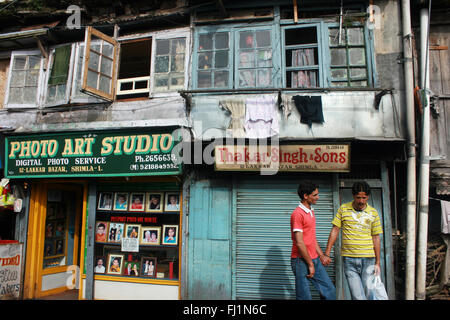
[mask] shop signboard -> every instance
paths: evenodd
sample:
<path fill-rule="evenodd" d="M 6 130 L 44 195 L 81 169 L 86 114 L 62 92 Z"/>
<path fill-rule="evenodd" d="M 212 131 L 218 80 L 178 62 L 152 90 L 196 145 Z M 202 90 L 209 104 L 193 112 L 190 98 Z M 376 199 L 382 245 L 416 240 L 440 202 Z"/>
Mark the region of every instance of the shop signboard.
<path fill-rule="evenodd" d="M 22 262 L 22 243 L 17 243 L 14 241 L 0 241 L 0 300 L 12 300 L 20 298 L 20 290 Z"/>
<path fill-rule="evenodd" d="M 179 141 L 175 135 L 169 132 L 153 132 L 95 131 L 91 132 L 20 136 L 7 137 L 5 145 L 5 177 L 10 178 L 76 177 L 160 175 L 171 175 L 181 173 L 181 166 L 171 151 Z"/>
<path fill-rule="evenodd" d="M 350 144 L 311 144 L 309 145 L 221 145 L 215 147 L 215 169 L 219 171 L 257 171 L 264 170 L 286 172 L 350 172 Z"/>

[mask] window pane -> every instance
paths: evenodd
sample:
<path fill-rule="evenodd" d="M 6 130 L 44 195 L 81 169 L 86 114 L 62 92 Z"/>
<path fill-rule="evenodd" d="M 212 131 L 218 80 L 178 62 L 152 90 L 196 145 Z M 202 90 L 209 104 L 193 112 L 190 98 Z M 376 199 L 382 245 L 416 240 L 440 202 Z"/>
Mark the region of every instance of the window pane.
<path fill-rule="evenodd" d="M 8 99 L 8 103 L 21 103 L 22 101 L 22 92 L 23 88 L 10 88 Z"/>
<path fill-rule="evenodd" d="M 287 66 L 299 67 L 304 66 L 311 66 L 316 65 L 316 49 L 310 48 L 312 49 L 306 49 L 288 50 L 287 53 L 286 57 L 287 61 Z"/>
<path fill-rule="evenodd" d="M 228 67 L 228 51 L 217 51 L 215 54 L 215 68 L 221 68 Z"/>
<path fill-rule="evenodd" d="M 90 69 L 98 71 L 99 69 L 99 58 L 100 56 L 94 52 L 91 51 L 90 54 L 89 60 L 89 64 L 88 66 Z"/>
<path fill-rule="evenodd" d="M 36 102 L 36 98 L 37 88 L 35 87 L 25 87 L 23 93 L 23 103 L 34 103 Z"/>
<path fill-rule="evenodd" d="M 347 82 L 332 82 L 331 85 L 331 87 L 346 87 L 348 86 Z"/>
<path fill-rule="evenodd" d="M 201 69 L 209 69 L 211 68 L 212 54 L 210 53 L 200 53 L 198 57 L 198 68 Z"/>
<path fill-rule="evenodd" d="M 184 71 L 184 54 L 177 54 L 179 55 L 172 56 L 171 59 L 172 59 L 171 64 L 171 72 L 180 72 Z"/>
<path fill-rule="evenodd" d="M 109 94 L 111 91 L 111 79 L 107 77 L 101 76 L 100 77 L 100 86 L 99 90 L 103 92 L 105 92 Z"/>
<path fill-rule="evenodd" d="M 347 78 L 347 69 L 332 69 L 331 72 L 331 76 L 333 79 L 340 80 L 346 80 Z"/>
<path fill-rule="evenodd" d="M 30 86 L 35 86 L 37 87 L 39 72 L 40 71 L 35 70 L 34 70 L 27 71 L 25 85 Z"/>
<path fill-rule="evenodd" d="M 168 75 L 158 75 L 156 76 L 155 77 L 155 87 L 159 88 L 159 89 L 165 88 L 163 89 L 168 89 Z M 162 90 L 158 90 L 160 91 Z"/>
<path fill-rule="evenodd" d="M 351 48 L 350 50 L 349 48 L 349 53 L 350 65 L 364 65 L 365 63 L 365 58 L 364 49 L 362 48 Z"/>
<path fill-rule="evenodd" d="M 26 66 L 26 57 L 15 57 L 13 63 L 13 69 L 16 70 L 24 70 Z"/>
<path fill-rule="evenodd" d="M 240 48 L 253 48 L 254 46 L 254 39 L 253 32 L 249 32 L 248 31 L 244 32 L 240 32 Z"/>
<path fill-rule="evenodd" d="M 216 71 L 214 74 L 214 86 L 215 88 L 222 87 L 228 87 L 228 78 L 229 74 L 228 71 Z"/>
<path fill-rule="evenodd" d="M 87 81 L 87 86 L 94 88 L 97 88 L 97 85 L 98 73 L 93 72 L 90 70 L 88 70 Z"/>
<path fill-rule="evenodd" d="M 29 68 L 27 69 L 39 70 L 40 66 L 40 58 L 38 57 L 33 56 L 29 56 Z"/>
<path fill-rule="evenodd" d="M 255 74 L 255 70 L 243 70 L 239 71 L 239 86 L 242 87 L 255 87 L 256 83 Z"/>
<path fill-rule="evenodd" d="M 316 71 L 295 71 L 291 72 L 287 72 L 287 86 L 293 88 L 301 88 L 318 87 L 318 72 Z"/>
<path fill-rule="evenodd" d="M 170 81 L 170 89 L 176 89 L 183 88 L 184 84 L 184 76 L 183 74 L 179 74 L 173 75 L 172 73 Z"/>
<path fill-rule="evenodd" d="M 345 65 L 347 64 L 346 55 L 346 50 L 342 48 L 338 48 L 336 49 L 330 49 L 331 55 L 331 65 Z"/>
<path fill-rule="evenodd" d="M 106 56 L 113 59 L 114 47 L 111 43 L 104 41 L 103 42 L 102 51 L 102 55 Z"/>
<path fill-rule="evenodd" d="M 351 78 L 365 78 L 366 76 L 366 69 L 364 68 L 351 68 L 350 70 L 350 74 Z"/>
<path fill-rule="evenodd" d="M 258 87 L 266 87 L 271 86 L 272 83 L 271 78 L 271 69 L 261 69 L 263 70 L 258 70 Z"/>
<path fill-rule="evenodd" d="M 169 56 L 157 56 L 155 60 L 155 72 L 158 73 L 165 73 L 169 72 Z"/>
<path fill-rule="evenodd" d="M 201 71 L 199 72 L 198 73 L 198 87 L 201 88 L 210 88 L 212 84 L 211 79 L 211 72 L 209 71 Z"/>
<path fill-rule="evenodd" d="M 256 46 L 259 47 L 269 47 L 271 46 L 270 31 L 257 31 L 256 34 Z"/>
<path fill-rule="evenodd" d="M 104 58 L 102 59 L 101 68 L 101 73 L 102 73 L 111 77 L 112 77 L 113 68 L 113 64 L 112 60 L 106 59 L 108 58 Z"/>
<path fill-rule="evenodd" d="M 257 66 L 260 67 L 271 67 L 272 65 L 272 51 L 270 50 L 260 50 L 259 52 L 258 50 Z"/>
<path fill-rule="evenodd" d="M 349 28 L 347 32 L 348 42 L 349 45 L 363 45 L 364 43 L 364 38 L 363 29 L 361 28 Z"/>
<path fill-rule="evenodd" d="M 342 29 L 340 34 L 338 28 L 332 28 L 330 29 L 329 30 L 329 43 L 331 46 L 344 45 L 346 44 L 345 35 L 345 29 Z M 339 40 L 340 37 L 340 42 Z"/>
<path fill-rule="evenodd" d="M 351 86 L 354 87 L 366 87 L 367 85 L 367 81 L 353 81 L 352 83 L 351 81 Z"/>
<path fill-rule="evenodd" d="M 290 28 L 285 30 L 285 45 L 307 45 L 316 44 L 318 43 L 317 38 L 317 31 L 316 27 L 304 27 L 300 28 Z"/>
<path fill-rule="evenodd" d="M 199 49 L 200 51 L 205 50 L 211 50 L 212 48 L 212 34 L 201 34 L 199 38 Z"/>
<path fill-rule="evenodd" d="M 242 68 L 250 68 L 255 67 L 255 55 L 254 51 L 245 51 L 239 53 L 239 67 Z"/>
<path fill-rule="evenodd" d="M 171 53 L 173 54 L 177 54 L 184 53 L 185 51 L 185 39 L 173 39 L 175 40 L 171 40 L 172 44 L 172 49 Z"/>
<path fill-rule="evenodd" d="M 9 85 L 16 87 L 21 87 L 25 85 L 25 79 L 26 71 L 13 71 L 15 72 L 11 72 L 11 84 Z"/>
<path fill-rule="evenodd" d="M 157 40 L 156 51 L 156 55 L 168 55 L 170 51 L 170 40 Z"/>
<path fill-rule="evenodd" d="M 217 33 L 215 36 L 215 48 L 218 49 L 228 49 L 229 47 L 229 37 L 228 33 L 223 32 L 221 33 Z"/>

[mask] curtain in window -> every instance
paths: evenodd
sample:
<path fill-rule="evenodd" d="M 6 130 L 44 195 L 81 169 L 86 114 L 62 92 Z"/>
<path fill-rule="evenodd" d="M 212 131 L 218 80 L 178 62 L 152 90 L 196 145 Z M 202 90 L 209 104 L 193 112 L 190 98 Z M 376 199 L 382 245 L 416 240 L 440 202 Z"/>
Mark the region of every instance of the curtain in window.
<path fill-rule="evenodd" d="M 296 71 L 292 72 L 292 77 L 291 79 L 293 88 L 298 88 L 317 87 L 317 81 L 316 70 L 313 71 Z M 292 67 L 301 67 L 314 65 L 316 64 L 314 56 L 314 49 L 300 49 L 292 51 Z"/>
<path fill-rule="evenodd" d="M 71 45 L 66 45 L 68 46 L 59 47 L 55 49 L 54 58 L 53 64 L 49 81 L 48 85 L 57 85 L 66 84 L 69 70 L 70 57 L 71 53 Z"/>

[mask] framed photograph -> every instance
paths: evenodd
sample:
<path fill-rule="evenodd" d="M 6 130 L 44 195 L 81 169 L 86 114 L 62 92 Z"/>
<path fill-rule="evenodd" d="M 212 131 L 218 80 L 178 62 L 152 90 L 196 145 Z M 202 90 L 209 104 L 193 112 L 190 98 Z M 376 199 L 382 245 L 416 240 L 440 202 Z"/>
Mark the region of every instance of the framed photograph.
<path fill-rule="evenodd" d="M 139 262 L 131 261 L 125 261 L 124 266 L 123 275 L 130 276 L 139 276 L 140 263 Z"/>
<path fill-rule="evenodd" d="M 106 272 L 105 263 L 105 257 L 101 256 L 97 256 L 95 260 L 96 261 L 94 269 L 94 273 L 104 274 Z"/>
<path fill-rule="evenodd" d="M 107 242 L 107 235 L 109 223 L 104 221 L 98 221 L 96 222 L 95 231 L 95 241 L 98 242 Z"/>
<path fill-rule="evenodd" d="M 110 242 L 120 242 L 123 236 L 124 232 L 124 224 L 122 223 L 116 223 L 110 222 L 109 225 L 108 236 L 107 241 Z"/>
<path fill-rule="evenodd" d="M 64 255 L 65 253 L 65 239 L 59 239 L 55 240 L 55 255 Z"/>
<path fill-rule="evenodd" d="M 108 257 L 107 273 L 110 274 L 116 274 L 121 275 L 122 273 L 122 268 L 124 260 L 124 255 L 118 254 L 109 254 Z"/>
<path fill-rule="evenodd" d="M 126 224 L 125 227 L 125 237 L 130 238 L 139 238 L 141 225 L 133 224 Z"/>
<path fill-rule="evenodd" d="M 54 242 L 50 241 L 45 241 L 44 246 L 44 257 L 53 256 L 55 255 L 55 251 Z"/>
<path fill-rule="evenodd" d="M 63 237 L 65 236 L 66 222 L 65 220 L 59 220 L 56 222 L 55 237 Z"/>
<path fill-rule="evenodd" d="M 160 244 L 161 232 L 161 227 L 142 227 L 142 229 L 140 239 L 140 244 L 151 245 L 158 245 Z"/>
<path fill-rule="evenodd" d="M 165 211 L 180 211 L 180 196 L 179 192 L 167 192 L 165 195 Z"/>
<path fill-rule="evenodd" d="M 149 212 L 163 212 L 164 194 L 163 192 L 149 192 L 147 193 L 146 194 L 146 211 Z"/>
<path fill-rule="evenodd" d="M 165 245 L 177 245 L 178 241 L 178 225 L 163 225 L 162 244 Z"/>
<path fill-rule="evenodd" d="M 113 193 L 111 192 L 102 192 L 101 194 L 100 192 L 98 203 L 98 210 L 112 210 L 113 197 Z"/>
<path fill-rule="evenodd" d="M 55 222 L 53 221 L 51 222 L 46 222 L 45 227 L 45 238 L 47 238 L 54 237 L 55 233 Z"/>
<path fill-rule="evenodd" d="M 157 258 L 155 257 L 142 257 L 141 262 L 141 276 L 155 278 L 156 276 Z"/>
<path fill-rule="evenodd" d="M 127 193 L 121 192 L 117 192 L 116 194 L 115 192 L 114 203 L 114 210 L 117 211 L 127 211 L 128 209 L 128 200 L 129 194 Z"/>
<path fill-rule="evenodd" d="M 145 193 L 131 193 L 130 202 L 129 211 L 144 211 L 145 209 Z"/>

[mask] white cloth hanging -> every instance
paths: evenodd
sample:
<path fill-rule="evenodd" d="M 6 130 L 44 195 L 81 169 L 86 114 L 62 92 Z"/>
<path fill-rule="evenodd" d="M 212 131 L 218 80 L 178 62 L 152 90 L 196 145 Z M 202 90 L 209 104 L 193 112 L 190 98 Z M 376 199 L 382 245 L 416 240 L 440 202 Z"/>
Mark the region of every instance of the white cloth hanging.
<path fill-rule="evenodd" d="M 247 98 L 246 101 L 245 129 L 247 138 L 267 138 L 279 134 L 279 128 L 277 107 L 276 103 L 278 98 L 270 94 L 262 96 Z"/>
<path fill-rule="evenodd" d="M 450 234 L 450 202 L 442 200 L 441 201 L 441 232 L 445 234 Z"/>

